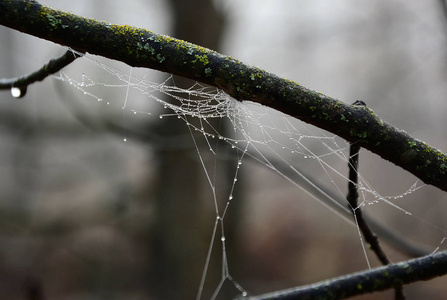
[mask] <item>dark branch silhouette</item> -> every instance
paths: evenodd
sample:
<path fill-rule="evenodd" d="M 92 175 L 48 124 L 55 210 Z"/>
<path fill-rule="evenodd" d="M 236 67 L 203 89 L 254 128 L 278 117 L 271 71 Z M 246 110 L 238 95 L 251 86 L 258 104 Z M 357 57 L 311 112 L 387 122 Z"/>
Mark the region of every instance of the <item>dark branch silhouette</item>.
<path fill-rule="evenodd" d="M 47 77 L 59 71 L 68 65 L 72 62 L 77 58 L 81 56 L 80 54 L 72 51 L 68 49 L 63 55 L 57 58 L 51 59 L 48 63 L 44 65 L 38 70 L 29 74 L 21 76 L 16 78 L 4 79 L 0 79 L 0 89 L 10 89 L 14 87 L 25 88 L 29 85 L 38 81 L 41 81 Z"/>
<path fill-rule="evenodd" d="M 369 246 L 383 265 L 389 265 L 390 261 L 380 245 L 377 235 L 371 230 L 370 226 L 365 220 L 361 206 L 359 206 L 358 201 L 359 194 L 358 193 L 358 176 L 359 158 L 360 146 L 355 143 L 350 145 L 350 150 L 348 164 L 349 174 L 348 191 L 347 200 L 357 225 Z M 401 300 L 405 299 L 402 284 L 398 284 L 394 286 L 395 294 L 395 300 Z M 366 104 L 362 101 L 358 100 L 353 103 L 353 105 L 366 106 Z"/>
<path fill-rule="evenodd" d="M 0 24 L 71 48 L 83 52 L 87 52 L 124 62 L 132 66 L 150 68 L 178 75 L 218 87 L 239 101 L 253 101 L 268 106 L 333 133 L 352 143 L 356 143 L 412 173 L 426 183 L 447 191 L 447 156 L 440 151 L 413 137 L 380 119 L 370 108 L 349 105 L 326 95 L 316 92 L 287 79 L 282 78 L 256 67 L 247 65 L 233 58 L 190 43 L 166 36 L 157 34 L 145 29 L 122 25 L 117 25 L 86 18 L 41 5 L 35 1 L 15 0 L 10 1 L 0 0 Z"/>
<path fill-rule="evenodd" d="M 303 299 L 324 299 L 328 300 L 343 299 L 372 292 L 385 290 L 397 285 L 407 284 L 421 280 L 427 280 L 447 274 L 447 251 L 415 259 L 370 270 L 336 278 L 306 286 L 284 290 L 258 296 L 239 298 L 249 300 L 274 299 L 292 299 L 296 300 Z"/>

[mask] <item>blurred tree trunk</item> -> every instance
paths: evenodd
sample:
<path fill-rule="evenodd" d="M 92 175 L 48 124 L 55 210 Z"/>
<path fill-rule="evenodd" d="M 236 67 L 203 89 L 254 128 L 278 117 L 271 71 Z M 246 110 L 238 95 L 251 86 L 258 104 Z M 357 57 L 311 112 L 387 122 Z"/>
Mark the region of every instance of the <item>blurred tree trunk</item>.
<path fill-rule="evenodd" d="M 154 214 L 157 218 L 155 225 L 152 229 L 152 243 L 153 257 L 151 274 L 153 278 L 152 282 L 158 296 L 167 299 L 192 299 L 196 297 L 214 224 L 216 218 L 209 185 L 205 178 L 203 168 L 197 155 L 197 151 L 190 137 L 188 145 L 178 145 L 178 147 L 161 149 L 157 154 L 158 168 L 158 181 Z M 192 42 L 212 49 L 219 50 L 226 17 L 214 7 L 213 0 L 170 0 L 173 16 L 173 29 L 172 36 Z M 182 135 L 190 136 L 190 132 L 184 121 L 173 118 L 166 118 L 161 120 L 157 130 L 160 135 L 169 140 Z M 221 257 L 216 252 L 221 245 L 220 239 L 212 253 L 218 258 L 214 267 L 210 266 L 209 277 L 215 277 L 216 285 L 221 276 Z M 191 87 L 195 82 L 175 75 L 174 79 L 176 86 L 187 88 Z M 229 173 L 225 162 L 218 162 L 217 167 L 220 179 L 227 178 Z M 202 144 L 199 137 L 197 141 L 201 154 L 209 154 L 208 146 Z M 230 193 L 225 191 L 220 193 L 220 200 L 225 199 Z M 215 129 L 223 125 L 215 123 Z M 231 231 L 226 225 L 225 229 Z"/>

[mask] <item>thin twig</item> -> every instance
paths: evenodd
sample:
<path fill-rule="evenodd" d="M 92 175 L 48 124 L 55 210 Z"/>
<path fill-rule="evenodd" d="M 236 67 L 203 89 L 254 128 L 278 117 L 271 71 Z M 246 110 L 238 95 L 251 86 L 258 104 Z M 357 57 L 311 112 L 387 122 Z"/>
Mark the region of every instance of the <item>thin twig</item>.
<path fill-rule="evenodd" d="M 353 142 L 350 146 L 349 160 L 348 164 L 349 172 L 348 193 L 347 198 L 348 202 L 358 226 L 367 243 L 368 243 L 371 249 L 376 255 L 383 265 L 389 265 L 390 261 L 381 247 L 377 236 L 370 228 L 363 216 L 361 208 L 358 204 L 358 167 L 360 146 Z M 405 299 L 403 291 L 402 285 L 397 285 L 394 287 L 395 291 L 395 300 L 401 300 Z M 353 103 L 354 105 L 367 106 L 363 101 L 358 100 Z"/>
<path fill-rule="evenodd" d="M 57 58 L 52 59 L 36 71 L 29 74 L 14 78 L 8 78 L 0 79 L 0 89 L 10 89 L 16 87 L 26 89 L 27 86 L 35 82 L 40 81 L 53 74 L 59 71 L 84 54 L 70 50 L 67 50 L 63 55 Z"/>

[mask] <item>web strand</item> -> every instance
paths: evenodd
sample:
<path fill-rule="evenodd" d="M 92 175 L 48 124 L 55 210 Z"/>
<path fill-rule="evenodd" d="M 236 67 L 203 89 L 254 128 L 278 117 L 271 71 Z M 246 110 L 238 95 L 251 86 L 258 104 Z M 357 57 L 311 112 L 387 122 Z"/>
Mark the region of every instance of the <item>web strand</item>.
<path fill-rule="evenodd" d="M 182 120 L 186 125 L 209 189 L 215 217 L 207 253 L 196 299 L 203 299 L 214 245 L 220 241 L 221 257 L 221 279 L 215 288 L 211 300 L 217 298 L 227 279 L 243 296 L 247 293 L 240 282 L 232 277 L 229 266 L 232 257 L 227 257 L 225 227 L 228 214 L 232 214 L 230 202 L 235 201 L 243 201 L 243 199 L 234 199 L 235 191 L 242 166 L 249 160 L 275 172 L 287 182 L 304 190 L 337 214 L 345 218 L 349 203 L 336 200 L 325 192 L 315 183 L 316 179 L 303 174 L 302 170 L 312 169 L 316 171 L 318 179 L 334 190 L 337 197 L 345 198 L 345 189 L 349 180 L 346 170 L 346 166 L 349 160 L 349 145 L 344 141 L 321 130 L 278 112 L 266 108 L 259 105 L 236 101 L 223 92 L 197 83 L 186 89 L 177 87 L 171 77 L 159 83 L 148 80 L 146 76 L 142 77 L 135 76 L 132 67 L 128 73 L 122 72 L 87 55 L 81 59 L 117 79 L 113 83 L 100 81 L 92 75 L 82 73 L 80 82 L 63 72 L 54 78 L 66 83 L 86 97 L 91 98 L 106 106 L 120 108 L 123 112 L 123 121 L 126 128 L 125 111 L 148 116 L 156 115 L 160 118 L 176 118 Z M 443 227 L 418 216 L 417 212 L 412 211 L 399 205 L 396 200 L 412 196 L 425 190 L 425 185 L 417 180 L 408 187 L 404 187 L 402 192 L 385 196 L 370 181 L 362 172 L 358 172 L 358 181 L 357 186 L 360 193 L 359 202 L 352 210 L 367 208 L 382 204 L 395 210 L 398 214 L 411 217 L 413 221 L 424 224 L 440 237 L 433 247 L 435 253 L 444 245 L 447 233 Z M 233 181 L 229 184 L 230 188 L 229 193 L 225 199 L 219 199 L 216 184 L 218 173 L 216 160 L 219 155 L 219 144 L 223 140 L 236 158 Z M 124 99 L 108 99 L 100 94 L 98 88 L 109 90 L 124 90 Z M 150 109 L 135 108 L 131 94 L 136 90 L 144 99 L 141 107 L 151 102 Z M 368 268 L 372 266 L 356 219 L 356 227 Z M 228 126 L 232 134 L 223 133 L 221 126 Z M 218 129 L 211 120 L 215 119 L 220 120 Z M 204 158 L 208 155 L 215 158 L 210 163 Z M 159 105 L 154 109 L 154 102 Z"/>

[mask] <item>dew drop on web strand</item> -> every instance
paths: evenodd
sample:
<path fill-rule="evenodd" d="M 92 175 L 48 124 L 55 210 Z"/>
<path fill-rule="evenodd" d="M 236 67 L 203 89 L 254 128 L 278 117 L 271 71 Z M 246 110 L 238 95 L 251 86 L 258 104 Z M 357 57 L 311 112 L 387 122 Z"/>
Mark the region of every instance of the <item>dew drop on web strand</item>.
<path fill-rule="evenodd" d="M 175 116 L 179 119 L 183 119 L 185 125 L 203 133 L 204 138 L 217 138 L 229 144 L 232 149 L 237 149 L 233 153 L 247 152 L 247 148 L 243 149 L 243 144 L 252 142 L 256 146 L 261 145 L 278 155 L 287 166 L 294 167 L 294 162 L 285 157 L 284 153 L 293 154 L 300 159 L 307 159 L 306 164 L 316 162 L 320 163 L 322 167 L 343 176 L 343 172 L 339 172 L 334 168 L 321 159 L 318 149 L 315 154 L 307 149 L 307 141 L 332 141 L 329 151 L 335 156 L 344 151 L 343 145 L 338 145 L 334 138 L 311 133 L 302 136 L 299 126 L 291 118 L 271 114 L 267 112 L 259 113 L 251 110 L 239 102 L 235 102 L 224 95 L 225 99 L 212 94 L 200 86 L 194 87 L 199 90 L 186 90 L 178 88 L 167 81 L 162 84 L 147 85 L 142 93 L 149 98 L 154 99 L 160 104 L 159 108 L 163 108 L 173 113 L 157 115 L 161 120 L 165 116 Z M 366 207 L 373 204 L 400 199 L 421 187 L 414 186 L 407 192 L 397 196 L 386 197 L 375 195 L 376 191 L 371 188 L 359 188 L 375 196 L 375 200 L 363 201 L 358 207 Z M 85 95 L 94 96 L 83 89 L 96 84 L 83 72 L 81 82 L 65 79 L 65 81 Z M 210 123 L 211 118 L 227 119 L 229 132 L 232 127 L 236 134 L 225 136 L 214 129 Z M 152 93 L 160 92 L 174 100 L 176 104 L 167 104 Z M 280 173 L 274 164 L 270 164 L 268 160 L 264 160 L 262 155 L 259 161 L 267 167 Z M 187 117 L 199 118 L 199 122 L 203 122 L 203 124 L 195 126 L 187 121 Z M 205 101 L 199 103 L 190 99 L 197 96 L 204 97 Z M 217 216 L 215 220 L 223 225 L 223 217 Z M 331 179 L 330 184 L 337 187 L 341 184 Z M 243 162 L 239 159 L 236 166 L 236 173 Z M 229 184 L 236 186 L 237 174 Z M 282 128 L 278 121 L 281 117 L 286 126 Z M 228 202 L 233 200 L 233 192 L 229 192 Z M 212 146 L 199 151 L 214 151 Z M 241 290 L 242 296 L 247 296 L 247 292 Z M 97 102 L 103 102 L 102 98 L 96 97 Z M 117 86 L 110 83 L 109 87 L 116 88 Z M 412 213 L 405 211 L 405 215 L 412 215 Z M 134 115 L 138 112 L 130 109 Z M 123 137 L 123 141 L 127 142 L 127 137 Z M 107 101 L 107 106 L 114 104 Z M 225 241 L 223 234 L 220 240 Z M 128 75 L 123 76 L 125 82 Z M 123 87 L 130 87 L 128 83 Z M 184 95 L 177 97 L 177 93 Z M 237 139 L 242 142 L 238 145 Z M 338 157 L 343 160 L 342 154 Z M 249 155 L 254 153 L 249 151 Z M 343 162 L 344 166 L 347 159 Z M 218 102 L 217 106 L 214 101 Z"/>

